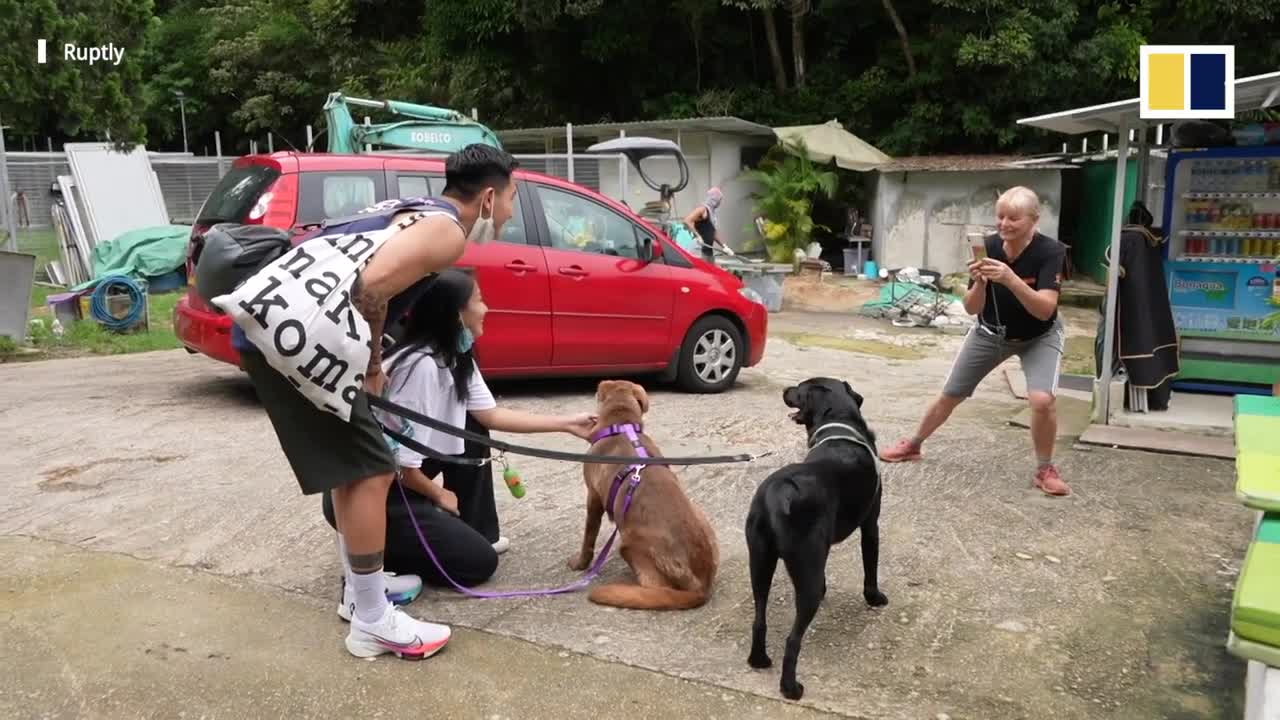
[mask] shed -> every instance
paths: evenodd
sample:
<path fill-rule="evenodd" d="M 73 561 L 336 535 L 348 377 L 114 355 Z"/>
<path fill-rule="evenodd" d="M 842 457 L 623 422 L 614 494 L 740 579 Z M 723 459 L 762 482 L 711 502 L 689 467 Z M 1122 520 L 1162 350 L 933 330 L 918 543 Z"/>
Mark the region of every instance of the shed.
<path fill-rule="evenodd" d="M 872 257 L 884 268 L 913 266 L 947 274 L 965 271 L 969 252 L 966 237 L 967 233 L 990 231 L 995 225 L 995 201 L 1004 190 L 1020 185 L 1033 189 L 1041 199 L 1041 232 L 1058 238 L 1063 204 L 1063 172 L 1079 170 L 1075 165 L 1062 161 L 1060 157 L 1036 158 L 1008 155 L 943 155 L 898 157 L 878 169 L 872 211 Z"/>

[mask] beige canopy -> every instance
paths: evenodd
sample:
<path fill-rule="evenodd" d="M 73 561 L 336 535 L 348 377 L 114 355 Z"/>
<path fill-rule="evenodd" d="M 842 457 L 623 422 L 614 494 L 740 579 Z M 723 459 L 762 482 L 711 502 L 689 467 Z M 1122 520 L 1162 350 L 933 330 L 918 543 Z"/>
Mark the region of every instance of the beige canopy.
<path fill-rule="evenodd" d="M 803 141 L 812 161 L 824 163 L 834 160 L 839 167 L 855 171 L 871 171 L 893 159 L 888 155 L 844 129 L 838 121 L 834 119 L 824 124 L 773 128 L 779 139 L 788 142 Z"/>

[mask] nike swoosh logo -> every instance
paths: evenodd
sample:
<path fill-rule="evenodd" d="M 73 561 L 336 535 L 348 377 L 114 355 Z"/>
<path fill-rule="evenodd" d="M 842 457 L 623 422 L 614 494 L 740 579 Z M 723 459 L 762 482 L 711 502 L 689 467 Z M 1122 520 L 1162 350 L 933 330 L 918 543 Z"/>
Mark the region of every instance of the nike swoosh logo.
<path fill-rule="evenodd" d="M 409 643 L 400 643 L 375 635 L 374 638 L 379 642 L 390 647 L 401 649 L 410 649 L 423 646 L 425 645 L 419 636 L 415 635 L 414 640 Z"/>

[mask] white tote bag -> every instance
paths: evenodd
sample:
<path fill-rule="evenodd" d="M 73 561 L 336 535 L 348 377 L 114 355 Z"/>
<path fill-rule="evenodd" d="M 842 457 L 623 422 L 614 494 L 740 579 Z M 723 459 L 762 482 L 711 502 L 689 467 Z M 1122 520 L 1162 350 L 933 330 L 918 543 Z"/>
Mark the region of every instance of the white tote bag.
<path fill-rule="evenodd" d="M 362 387 L 370 355 L 371 328 L 351 302 L 351 291 L 359 273 L 371 257 L 390 237 L 428 215 L 449 214 L 441 211 L 419 212 L 381 229 L 353 233 L 318 236 L 300 245 L 262 269 L 230 293 L 213 298 L 213 304 L 228 314 L 273 367 L 319 408 L 349 421 L 352 407 Z"/>

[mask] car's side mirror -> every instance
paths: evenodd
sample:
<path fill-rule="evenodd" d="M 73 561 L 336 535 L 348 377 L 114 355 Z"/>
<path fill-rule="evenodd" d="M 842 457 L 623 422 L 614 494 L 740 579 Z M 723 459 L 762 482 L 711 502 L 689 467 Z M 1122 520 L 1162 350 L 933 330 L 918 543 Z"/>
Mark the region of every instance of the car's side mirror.
<path fill-rule="evenodd" d="M 652 262 L 661 257 L 661 245 L 651 236 L 642 232 L 638 238 L 638 250 L 639 260 L 646 263 Z"/>

